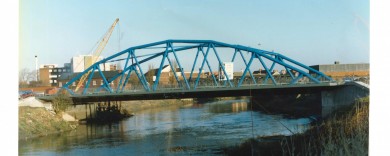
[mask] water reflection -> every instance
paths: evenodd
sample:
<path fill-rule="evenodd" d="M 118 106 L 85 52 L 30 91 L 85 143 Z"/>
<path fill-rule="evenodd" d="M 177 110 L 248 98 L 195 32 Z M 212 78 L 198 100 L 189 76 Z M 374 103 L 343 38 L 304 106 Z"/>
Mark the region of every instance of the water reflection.
<path fill-rule="evenodd" d="M 248 105 L 248 101 L 250 100 L 230 100 L 228 101 L 219 101 L 211 103 L 208 103 L 210 113 L 236 113 L 240 112 L 247 111 Z"/>
<path fill-rule="evenodd" d="M 44 151 L 51 151 L 60 153 L 84 146 L 88 146 L 90 148 L 98 148 L 102 146 L 111 147 L 119 145 L 130 140 L 127 137 L 125 128 L 123 123 L 119 122 L 106 125 L 80 125 L 76 130 L 59 134 L 55 134 L 42 137 L 19 141 L 19 153 L 24 153 L 28 151 L 33 151 L 37 152 Z M 98 140 L 104 137 L 104 141 L 100 141 Z"/>
<path fill-rule="evenodd" d="M 304 131 L 310 122 L 308 118 L 294 119 L 287 119 L 280 115 L 270 115 L 259 112 L 251 112 L 247 100 L 232 100 L 230 101 L 220 101 L 198 105 L 187 105 L 184 107 L 175 106 L 145 110 L 137 113 L 132 117 L 119 122 L 106 125 L 80 125 L 77 130 L 56 135 L 52 135 L 19 142 L 19 153 L 23 155 L 54 155 L 58 154 L 71 155 L 90 155 L 94 154 L 101 155 L 170 155 L 174 154 L 183 155 L 206 155 L 215 154 L 220 148 L 238 144 L 242 141 L 252 137 L 252 120 L 253 122 L 253 132 L 255 136 L 280 135 L 288 135 Z"/>

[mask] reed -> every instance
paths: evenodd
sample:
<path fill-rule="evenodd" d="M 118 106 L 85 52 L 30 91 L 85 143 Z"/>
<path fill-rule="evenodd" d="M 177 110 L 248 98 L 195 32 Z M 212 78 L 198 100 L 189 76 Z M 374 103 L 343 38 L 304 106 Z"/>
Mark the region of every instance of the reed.
<path fill-rule="evenodd" d="M 328 118 L 321 122 L 313 124 L 305 133 L 299 134 L 295 134 L 291 136 L 274 136 L 258 137 L 255 139 L 250 139 L 237 146 L 223 149 L 223 154 L 228 155 L 289 155 L 293 156 L 298 155 L 308 156 L 315 155 L 348 155 L 353 156 L 368 155 L 369 123 L 369 96 L 356 101 L 353 106 L 342 112 L 336 112 L 332 117 Z"/>
<path fill-rule="evenodd" d="M 355 105 L 350 110 L 345 113 L 337 113 L 332 117 L 323 121 L 322 123 L 315 125 L 309 130 L 303 134 L 294 135 L 289 137 L 285 137 L 281 142 L 282 151 L 283 155 L 349 155 L 353 156 L 360 155 L 368 155 L 369 124 L 369 96 L 356 101 Z"/>

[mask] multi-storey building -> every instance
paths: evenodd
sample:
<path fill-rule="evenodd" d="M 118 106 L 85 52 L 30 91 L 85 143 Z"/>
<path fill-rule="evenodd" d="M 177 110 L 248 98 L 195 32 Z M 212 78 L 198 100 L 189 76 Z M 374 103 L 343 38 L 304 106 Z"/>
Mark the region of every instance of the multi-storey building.
<path fill-rule="evenodd" d="M 39 77 L 41 82 L 43 86 L 58 86 L 58 78 L 64 73 L 70 73 L 71 71 L 69 64 L 64 64 L 64 67 L 58 67 L 58 65 L 56 64 L 43 64 L 45 65 L 41 65 L 39 71 Z"/>

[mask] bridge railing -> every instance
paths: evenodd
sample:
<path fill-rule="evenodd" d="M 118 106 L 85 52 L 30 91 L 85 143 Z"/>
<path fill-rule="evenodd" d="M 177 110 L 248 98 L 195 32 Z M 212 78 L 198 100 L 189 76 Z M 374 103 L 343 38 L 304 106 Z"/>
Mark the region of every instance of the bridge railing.
<path fill-rule="evenodd" d="M 172 92 L 189 91 L 177 85 L 161 85 L 155 92 Z M 149 92 L 144 90 L 142 85 L 134 85 L 131 87 L 127 88 L 120 92 L 117 93 L 121 94 L 123 93 L 126 94 L 136 94 L 149 93 Z M 216 90 L 220 89 L 233 88 L 229 86 L 214 86 L 210 85 L 208 86 L 198 86 L 197 90 L 195 91 L 210 90 Z M 270 83 L 266 84 L 260 84 L 246 83 L 241 85 L 242 88 L 246 88 L 250 87 L 257 88 L 262 88 L 262 87 L 266 88 L 270 86 L 274 86 L 276 85 Z M 319 83 L 309 82 L 300 82 L 295 84 L 283 83 L 278 83 L 278 86 L 298 86 L 314 84 L 318 84 Z M 89 88 L 88 90 L 88 94 L 85 95 L 92 95 L 90 94 L 97 95 L 104 95 L 111 94 L 104 91 L 96 92 L 93 91 L 97 89 L 95 88 Z M 320 82 L 324 84 L 328 84 L 332 81 L 322 81 Z"/>

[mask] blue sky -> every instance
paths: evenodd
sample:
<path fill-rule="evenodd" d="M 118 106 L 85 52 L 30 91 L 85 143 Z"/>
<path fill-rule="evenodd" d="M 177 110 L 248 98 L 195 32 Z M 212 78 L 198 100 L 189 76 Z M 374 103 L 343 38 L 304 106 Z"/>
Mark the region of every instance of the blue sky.
<path fill-rule="evenodd" d="M 369 0 L 363 0 L 266 0 L 258 1 L 252 0 L 242 1 L 212 0 L 197 0 L 192 1 L 174 0 L 167 1 L 159 0 L 151 1 L 139 0 L 117 1 L 91 0 L 20 0 L 20 37 L 19 69 L 26 68 L 35 69 L 34 55 L 38 55 L 40 64 L 57 64 L 61 66 L 65 63 L 70 62 L 71 57 L 80 54 L 89 54 L 91 50 L 98 40 L 106 31 L 117 17 L 121 20 L 102 54 L 106 57 L 126 48 L 134 46 L 167 39 L 209 39 L 234 44 L 239 44 L 267 50 L 273 50 L 308 65 L 321 64 L 330 64 L 337 60 L 343 63 L 369 63 Z M 119 41 L 118 27 L 122 36 Z"/>

